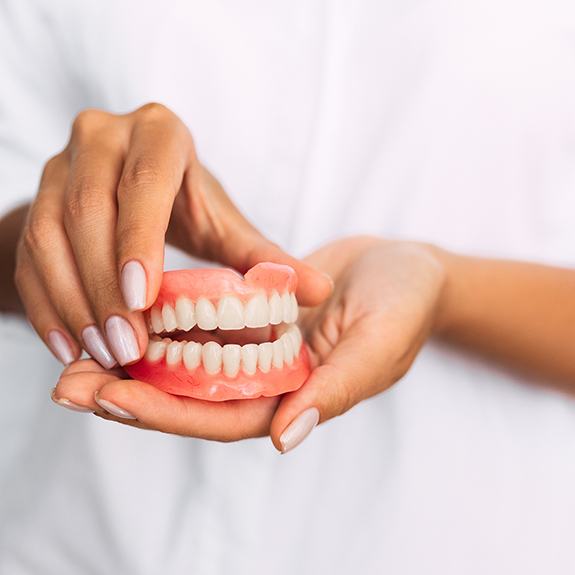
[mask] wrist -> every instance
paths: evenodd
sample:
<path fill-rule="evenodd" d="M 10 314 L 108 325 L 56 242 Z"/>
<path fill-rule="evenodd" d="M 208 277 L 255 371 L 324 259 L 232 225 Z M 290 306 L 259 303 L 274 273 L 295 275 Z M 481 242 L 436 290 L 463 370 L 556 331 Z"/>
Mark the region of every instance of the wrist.
<path fill-rule="evenodd" d="M 453 326 L 455 314 L 455 296 L 460 256 L 443 249 L 437 246 L 429 246 L 433 256 L 441 267 L 443 271 L 443 279 L 437 300 L 432 329 L 432 334 L 441 337 L 445 336 L 451 332 Z"/>

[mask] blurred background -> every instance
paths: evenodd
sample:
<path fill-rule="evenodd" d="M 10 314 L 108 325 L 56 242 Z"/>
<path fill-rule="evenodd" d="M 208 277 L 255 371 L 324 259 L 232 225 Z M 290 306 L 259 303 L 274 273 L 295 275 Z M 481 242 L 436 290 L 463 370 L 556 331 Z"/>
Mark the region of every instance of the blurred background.
<path fill-rule="evenodd" d="M 44 162 L 65 146 L 75 115 L 87 107 L 123 114 L 154 100 L 174 110 L 191 130 L 201 160 L 217 175 L 236 204 L 268 237 L 299 257 L 327 241 L 356 232 L 428 242 L 465 254 L 522 259 L 572 267 L 575 260 L 575 5 L 562 0 L 433 0 L 151 1 L 0 0 L 0 213 L 34 197 Z M 332 573 L 478 573 L 575 573 L 571 536 L 575 528 L 575 404 L 571 398 L 436 341 L 425 346 L 408 375 L 393 388 L 318 428 L 305 444 L 280 458 L 265 437 L 227 445 L 143 431 L 60 409 L 49 400 L 61 368 L 22 319 L 6 313 L 0 319 L 0 574 Z M 184 256 L 168 248 L 168 268 L 194 265 Z"/>

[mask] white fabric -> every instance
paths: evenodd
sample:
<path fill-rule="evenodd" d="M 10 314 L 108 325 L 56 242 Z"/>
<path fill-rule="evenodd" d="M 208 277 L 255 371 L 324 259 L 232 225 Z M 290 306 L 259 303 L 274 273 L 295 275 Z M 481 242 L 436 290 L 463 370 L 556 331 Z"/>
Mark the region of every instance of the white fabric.
<path fill-rule="evenodd" d="M 226 0 L 200 2 L 3 0 L 0 6 L 0 208 L 5 209 L 33 194 L 43 162 L 64 145 L 75 112 L 91 105 L 122 113 L 154 99 L 171 107 L 190 125 L 201 157 L 222 180 L 234 199 L 265 233 L 299 255 L 341 234 L 370 233 L 429 241 L 461 252 L 531 259 L 569 265 L 575 261 L 575 76 L 575 7 L 571 0 L 355 0 L 269 2 Z M 402 574 L 575 573 L 575 402 L 458 352 L 430 343 L 407 377 L 395 388 L 319 428 L 294 453 L 279 457 L 266 439 L 224 445 L 139 431 L 59 409 L 48 398 L 60 368 L 27 327 L 17 320 L 5 317 L 0 324 L 2 399 L 0 403 L 0 573 L 9 575 L 126 574 L 240 574 L 375 573 Z"/>

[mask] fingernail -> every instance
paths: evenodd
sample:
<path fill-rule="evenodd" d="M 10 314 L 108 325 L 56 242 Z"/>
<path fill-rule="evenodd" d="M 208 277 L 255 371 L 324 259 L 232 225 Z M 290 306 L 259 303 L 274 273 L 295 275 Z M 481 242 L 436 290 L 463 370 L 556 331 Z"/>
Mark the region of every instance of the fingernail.
<path fill-rule="evenodd" d="M 58 330 L 51 330 L 47 336 L 49 346 L 54 355 L 66 366 L 74 361 L 74 355 L 66 337 Z"/>
<path fill-rule="evenodd" d="M 106 322 L 105 326 L 106 336 L 115 357 L 120 364 L 123 365 L 137 360 L 140 356 L 138 345 L 133 328 L 127 320 L 119 316 L 111 316 Z"/>
<path fill-rule="evenodd" d="M 106 345 L 104 340 L 100 331 L 96 326 L 92 325 L 85 328 L 82 332 L 82 338 L 88 353 L 106 369 L 110 369 L 116 365 L 116 361 Z"/>
<path fill-rule="evenodd" d="M 282 448 L 281 452 L 285 453 L 293 449 L 301 443 L 311 432 L 318 423 L 320 416 L 318 409 L 314 407 L 307 409 L 297 416 L 283 432 L 280 437 L 280 443 Z"/>
<path fill-rule="evenodd" d="M 110 414 L 120 418 L 129 419 L 137 419 L 131 414 L 122 408 L 107 400 L 99 398 L 96 394 L 95 400 L 98 404 L 101 407 Z"/>
<path fill-rule="evenodd" d="M 141 263 L 137 261 L 133 260 L 126 263 L 123 267 L 121 274 L 121 288 L 125 302 L 129 309 L 133 311 L 143 309 L 146 303 L 147 281 L 146 273 Z"/>
<path fill-rule="evenodd" d="M 54 394 L 56 388 L 54 388 L 51 394 L 51 398 L 53 402 L 60 406 L 75 412 L 92 412 L 93 410 L 76 404 L 69 400 L 65 398 L 56 398 Z"/>

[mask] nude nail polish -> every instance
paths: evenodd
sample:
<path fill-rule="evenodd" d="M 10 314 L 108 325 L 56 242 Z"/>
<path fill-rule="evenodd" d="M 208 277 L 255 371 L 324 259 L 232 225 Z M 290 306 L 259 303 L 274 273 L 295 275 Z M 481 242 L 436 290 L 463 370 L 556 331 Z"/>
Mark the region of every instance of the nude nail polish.
<path fill-rule="evenodd" d="M 127 419 L 137 419 L 131 414 L 122 408 L 107 400 L 100 398 L 96 395 L 95 400 L 98 404 L 101 407 L 110 414 L 120 418 Z"/>
<path fill-rule="evenodd" d="M 298 415 L 288 426 L 283 432 L 280 437 L 280 443 L 282 447 L 282 454 L 287 452 L 293 449 L 301 443 L 311 432 L 319 422 L 320 416 L 318 409 L 314 407 L 310 407 Z"/>
<path fill-rule="evenodd" d="M 53 402 L 60 406 L 75 412 L 92 412 L 93 410 L 76 404 L 68 399 L 64 398 L 56 398 L 54 394 L 55 388 L 51 392 L 51 398 Z"/>
<path fill-rule="evenodd" d="M 106 369 L 110 369 L 116 365 L 116 362 L 112 354 L 106 344 L 99 329 L 94 325 L 85 328 L 82 332 L 82 338 L 86 349 L 91 356 Z"/>
<path fill-rule="evenodd" d="M 147 287 L 147 279 L 145 270 L 140 262 L 133 260 L 126 263 L 123 267 L 121 274 L 121 289 L 125 302 L 129 309 L 133 311 L 143 309 L 146 303 Z"/>
<path fill-rule="evenodd" d="M 66 337 L 58 330 L 51 330 L 47 336 L 49 346 L 54 355 L 66 366 L 74 361 L 74 355 Z"/>
<path fill-rule="evenodd" d="M 111 316 L 105 323 L 106 336 L 116 360 L 122 365 L 138 360 L 140 356 L 138 344 L 134 331 L 130 323 L 120 316 Z"/>

